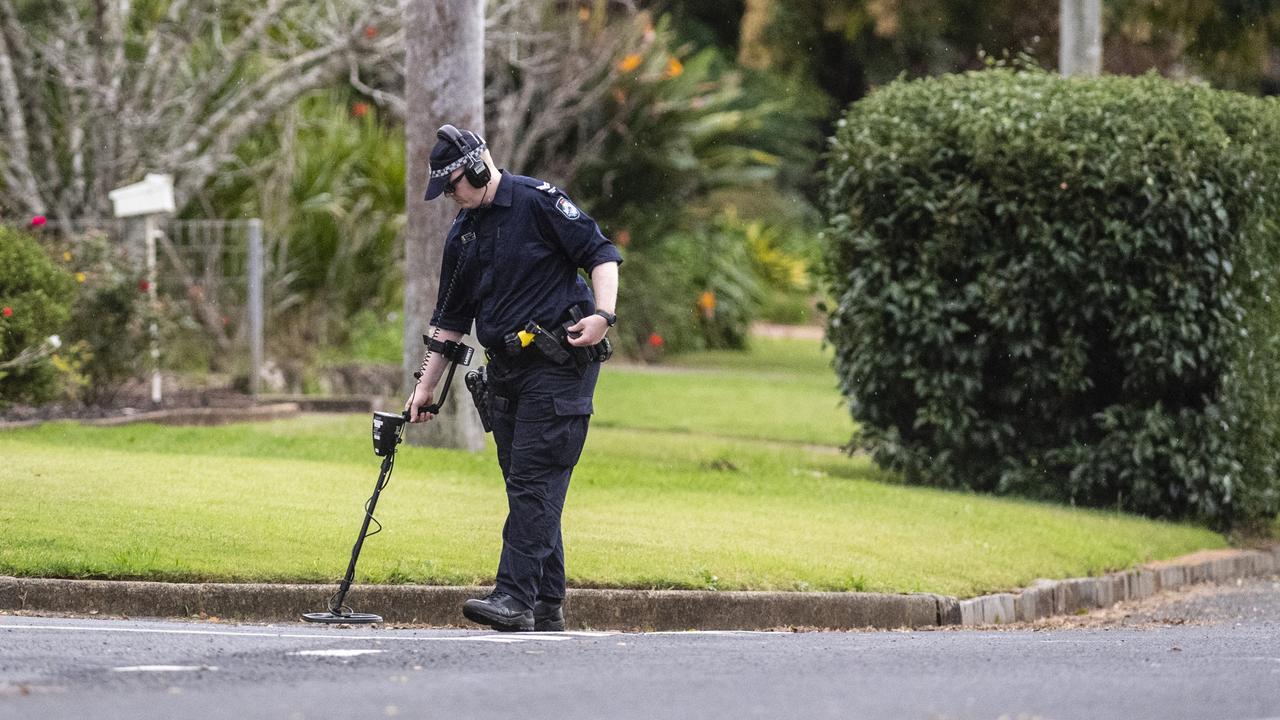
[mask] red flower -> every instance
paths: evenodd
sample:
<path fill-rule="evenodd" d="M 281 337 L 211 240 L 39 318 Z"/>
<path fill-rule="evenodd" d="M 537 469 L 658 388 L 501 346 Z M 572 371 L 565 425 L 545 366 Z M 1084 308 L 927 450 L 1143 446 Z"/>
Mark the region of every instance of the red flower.
<path fill-rule="evenodd" d="M 13 311 L 11 307 L 5 306 L 2 311 L 3 316 L 7 318 L 13 316 Z"/>
<path fill-rule="evenodd" d="M 628 229 L 624 229 L 617 232 L 614 239 L 617 246 L 625 248 L 629 246 L 631 241 L 631 235 Z"/>
<path fill-rule="evenodd" d="M 146 292 L 150 290 L 150 284 L 147 280 L 143 279 L 138 281 L 138 289 L 142 292 Z"/>
<path fill-rule="evenodd" d="M 354 117 L 359 118 L 365 117 L 369 111 L 369 104 L 362 102 L 356 102 L 352 107 L 351 113 Z"/>
<path fill-rule="evenodd" d="M 37 227 L 43 226 L 47 223 L 47 218 L 42 215 L 37 215 L 32 218 L 31 223 L 32 226 Z"/>
<path fill-rule="evenodd" d="M 662 336 L 656 333 L 651 333 L 648 339 L 648 343 L 651 347 L 660 348 L 664 346 L 664 340 Z"/>
<path fill-rule="evenodd" d="M 374 26 L 370 25 L 365 28 L 364 33 L 366 39 L 371 40 L 375 39 L 379 33 L 378 29 Z"/>

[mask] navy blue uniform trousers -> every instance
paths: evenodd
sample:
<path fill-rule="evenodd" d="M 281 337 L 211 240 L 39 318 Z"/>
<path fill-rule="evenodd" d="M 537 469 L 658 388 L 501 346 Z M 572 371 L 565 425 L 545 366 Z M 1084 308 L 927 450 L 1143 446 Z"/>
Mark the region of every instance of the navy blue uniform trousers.
<path fill-rule="evenodd" d="M 503 532 L 503 545 L 497 576 L 496 591 L 505 592 L 532 608 L 536 599 L 553 602 L 564 600 L 566 580 L 561 518 L 572 471 L 582 452 L 592 411 L 592 398 L 600 368 L 600 364 L 554 363 L 535 351 L 512 357 L 494 356 L 488 367 L 493 396 L 492 428 L 498 451 L 498 460 L 505 480 L 509 509 Z"/>

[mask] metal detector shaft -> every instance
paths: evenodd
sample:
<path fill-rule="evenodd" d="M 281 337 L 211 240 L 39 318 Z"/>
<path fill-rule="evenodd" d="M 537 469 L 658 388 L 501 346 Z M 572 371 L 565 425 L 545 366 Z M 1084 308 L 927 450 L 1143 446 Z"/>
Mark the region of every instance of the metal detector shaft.
<path fill-rule="evenodd" d="M 346 573 L 330 606 L 330 611 L 336 614 L 340 612 L 347 594 L 353 582 L 357 561 L 378 501 L 381 489 L 385 486 L 385 480 L 391 469 L 394 457 L 393 453 L 387 455 L 383 460 L 379 477 L 373 493 L 369 501 L 368 508 L 352 552 Z"/>
<path fill-rule="evenodd" d="M 383 457 L 380 473 L 373 493 L 366 506 L 366 512 L 356 541 L 353 547 L 347 570 L 337 592 L 330 601 L 327 613 L 304 613 L 302 617 L 304 621 L 322 623 L 379 623 L 383 621 L 380 616 L 368 613 L 343 612 L 345 598 L 353 583 L 357 562 L 382 489 L 385 485 L 393 467 L 396 449 L 402 439 L 405 425 L 410 419 L 410 410 L 405 410 L 400 416 L 391 413 L 375 412 L 373 420 L 373 441 L 375 454 Z M 427 407 L 419 408 L 420 412 L 437 414 L 447 398 L 450 386 L 458 364 L 469 364 L 472 356 L 472 349 L 468 346 L 451 341 L 441 344 L 450 362 L 439 401 Z M 424 337 L 430 348 L 434 340 Z M 421 373 L 415 373 L 415 377 L 421 377 Z"/>

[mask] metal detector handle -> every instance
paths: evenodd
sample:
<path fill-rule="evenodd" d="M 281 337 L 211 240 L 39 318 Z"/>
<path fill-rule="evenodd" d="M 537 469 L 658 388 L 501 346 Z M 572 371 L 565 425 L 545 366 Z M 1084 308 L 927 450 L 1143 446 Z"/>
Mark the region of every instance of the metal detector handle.
<path fill-rule="evenodd" d="M 456 370 L 459 364 L 457 358 L 450 361 L 447 374 L 444 381 L 439 400 L 431 405 L 423 406 L 419 408 L 419 413 L 425 413 L 438 414 L 446 399 Z M 407 421 L 409 418 L 409 411 L 405 410 L 404 415 Z"/>
<path fill-rule="evenodd" d="M 423 340 L 427 347 L 429 352 L 437 352 L 449 360 L 449 366 L 439 400 L 433 404 L 419 408 L 420 413 L 438 414 L 446 399 L 456 370 L 459 364 L 470 365 L 474 352 L 473 348 L 463 343 L 455 341 L 439 341 L 433 336 L 424 335 Z M 422 376 L 422 372 L 415 372 L 414 377 L 420 380 Z M 408 410 L 404 414 L 408 420 Z"/>

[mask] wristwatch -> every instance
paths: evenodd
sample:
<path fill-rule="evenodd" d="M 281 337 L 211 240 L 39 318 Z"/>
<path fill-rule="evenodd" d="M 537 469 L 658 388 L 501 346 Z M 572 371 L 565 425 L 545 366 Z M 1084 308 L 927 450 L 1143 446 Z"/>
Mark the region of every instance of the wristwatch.
<path fill-rule="evenodd" d="M 602 317 L 606 320 L 607 324 L 611 327 L 615 325 L 617 320 L 616 314 L 600 309 L 598 309 L 593 313 Z"/>

